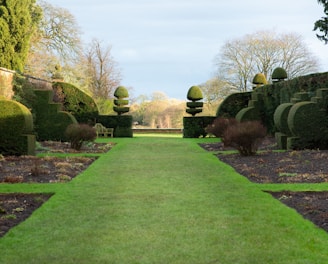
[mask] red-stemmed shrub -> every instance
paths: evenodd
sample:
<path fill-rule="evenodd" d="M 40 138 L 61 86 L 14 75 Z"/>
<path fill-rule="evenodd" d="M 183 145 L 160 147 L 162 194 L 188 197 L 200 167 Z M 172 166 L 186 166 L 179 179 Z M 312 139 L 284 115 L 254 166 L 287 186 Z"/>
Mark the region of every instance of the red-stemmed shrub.
<path fill-rule="evenodd" d="M 75 149 L 76 150 L 80 150 L 84 141 L 93 141 L 97 138 L 96 130 L 92 127 L 86 124 L 72 124 L 67 127 L 65 134 L 67 138 L 70 142 L 71 144 L 71 148 Z"/>
<path fill-rule="evenodd" d="M 222 140 L 225 146 L 233 147 L 238 150 L 240 154 L 244 156 L 248 156 L 256 154 L 259 145 L 266 135 L 267 131 L 265 127 L 258 121 L 247 121 L 243 122 L 238 122 L 230 126 L 228 126 L 223 135 Z"/>
<path fill-rule="evenodd" d="M 216 137 L 222 138 L 226 129 L 230 126 L 231 126 L 237 123 L 237 120 L 233 118 L 216 118 L 211 125 L 208 125 L 205 129 L 206 133 L 214 135 Z"/>

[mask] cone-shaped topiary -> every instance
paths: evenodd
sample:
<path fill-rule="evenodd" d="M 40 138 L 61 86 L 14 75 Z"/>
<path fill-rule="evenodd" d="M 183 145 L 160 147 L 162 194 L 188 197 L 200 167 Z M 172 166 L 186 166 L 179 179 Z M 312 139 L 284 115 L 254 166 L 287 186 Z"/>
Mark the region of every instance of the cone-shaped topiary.
<path fill-rule="evenodd" d="M 286 70 L 280 67 L 276 67 L 278 68 L 275 68 L 272 74 L 272 79 L 275 83 L 276 82 L 282 81 L 288 77 L 287 74 Z"/>
<path fill-rule="evenodd" d="M 256 88 L 263 85 L 267 84 L 267 81 L 265 75 L 262 73 L 257 73 L 254 77 L 252 83 L 253 83 L 255 88 Z"/>
<path fill-rule="evenodd" d="M 113 110 L 119 115 L 129 112 L 129 107 L 125 106 L 130 102 L 127 100 L 123 98 L 125 98 L 129 97 L 128 91 L 124 86 L 121 86 L 117 87 L 114 93 L 114 96 L 118 99 L 114 100 L 114 105 Z"/>
<path fill-rule="evenodd" d="M 129 94 L 127 89 L 123 86 L 118 86 L 120 87 L 117 87 L 114 93 L 114 96 L 119 99 L 121 99 L 129 97 Z"/>
<path fill-rule="evenodd" d="M 198 101 L 202 99 L 203 99 L 203 95 L 201 89 L 200 90 L 199 86 L 193 86 L 188 90 L 187 99 L 192 101 L 195 102 L 193 101 Z"/>
<path fill-rule="evenodd" d="M 192 86 L 188 91 L 187 95 L 187 99 L 193 102 L 187 102 L 187 107 L 186 112 L 191 115 L 194 116 L 198 113 L 202 112 L 203 102 L 196 102 L 204 98 L 201 90 L 198 86 Z"/>

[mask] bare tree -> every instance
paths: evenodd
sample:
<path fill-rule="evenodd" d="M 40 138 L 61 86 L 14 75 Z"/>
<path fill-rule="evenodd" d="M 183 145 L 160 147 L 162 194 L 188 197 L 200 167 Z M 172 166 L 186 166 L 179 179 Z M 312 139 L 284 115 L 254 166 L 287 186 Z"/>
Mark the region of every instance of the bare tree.
<path fill-rule="evenodd" d="M 40 5 L 43 11 L 43 18 L 39 26 L 40 44 L 46 47 L 50 51 L 54 52 L 59 55 L 62 59 L 73 58 L 71 57 L 79 56 L 81 52 L 81 32 L 75 18 L 67 9 L 59 7 L 54 6 L 50 4 L 45 1 L 39 1 L 39 5 Z"/>
<path fill-rule="evenodd" d="M 38 24 L 38 28 L 32 37 L 27 62 L 25 66 L 24 72 L 42 78 L 50 78 L 57 64 L 62 66 L 65 77 L 72 75 L 72 70 L 80 57 L 82 51 L 81 34 L 79 27 L 74 16 L 66 9 L 52 5 L 44 1 L 38 1 L 38 4 L 42 10 L 42 18 Z"/>
<path fill-rule="evenodd" d="M 111 98 L 114 90 L 119 86 L 121 79 L 121 75 L 117 64 L 113 58 L 111 54 L 111 46 L 104 47 L 100 41 L 95 38 L 90 44 L 88 49 L 84 56 L 85 60 L 86 66 L 85 70 L 87 79 L 88 87 L 94 98 L 102 98 L 104 99 Z"/>
<path fill-rule="evenodd" d="M 292 78 L 317 71 L 318 67 L 318 60 L 309 50 L 305 44 L 301 36 L 295 33 L 282 34 L 280 35 L 270 31 L 260 31 L 251 35 L 247 35 L 239 39 L 229 41 L 224 44 L 216 58 L 216 63 L 218 67 L 218 75 L 222 77 L 233 86 L 237 87 L 242 91 L 246 91 L 250 85 L 251 81 L 255 74 L 261 72 L 268 78 L 276 67 L 283 67 L 287 72 L 290 78 Z"/>

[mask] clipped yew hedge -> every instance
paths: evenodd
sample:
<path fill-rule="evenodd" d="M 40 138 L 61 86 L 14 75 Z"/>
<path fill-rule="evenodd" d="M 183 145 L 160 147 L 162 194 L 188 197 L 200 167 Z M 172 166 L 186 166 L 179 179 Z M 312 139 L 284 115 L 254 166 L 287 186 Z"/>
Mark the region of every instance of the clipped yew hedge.
<path fill-rule="evenodd" d="M 22 104 L 16 101 L 10 100 L 0 100 L 0 153 L 3 155 L 34 155 L 35 151 L 35 137 L 33 129 L 33 120 L 32 115 L 28 108 Z"/>
<path fill-rule="evenodd" d="M 133 118 L 131 115 L 99 115 L 96 121 L 104 125 L 105 127 L 110 128 L 114 128 L 114 137 L 133 137 L 133 132 L 132 128 Z"/>
<path fill-rule="evenodd" d="M 73 124 L 78 122 L 73 115 L 68 112 L 61 111 L 62 106 L 61 103 L 53 103 L 52 99 L 53 97 L 53 90 L 35 90 L 36 98 L 33 105 L 33 110 L 35 114 L 35 128 L 37 135 L 37 140 L 40 141 L 52 140 L 57 141 L 66 141 L 65 131 L 68 125 Z"/>
<path fill-rule="evenodd" d="M 99 113 L 98 108 L 93 98 L 78 88 L 71 84 L 62 82 L 57 82 L 53 84 L 54 95 L 53 93 L 53 101 L 56 103 L 61 103 L 62 105 L 61 110 L 71 113 L 76 119 L 79 123 L 83 123 L 92 124 L 98 115 Z"/>
<path fill-rule="evenodd" d="M 186 138 L 195 138 L 204 137 L 208 134 L 205 130 L 205 129 L 208 125 L 212 124 L 216 117 L 212 116 L 201 116 L 197 117 L 193 116 L 194 117 L 184 117 L 183 120 L 183 137 Z"/>

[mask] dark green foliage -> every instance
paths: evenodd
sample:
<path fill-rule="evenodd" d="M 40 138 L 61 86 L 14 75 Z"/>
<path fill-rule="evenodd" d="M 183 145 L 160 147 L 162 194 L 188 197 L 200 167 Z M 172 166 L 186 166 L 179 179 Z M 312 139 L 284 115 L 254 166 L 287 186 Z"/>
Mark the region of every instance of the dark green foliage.
<path fill-rule="evenodd" d="M 130 108 L 128 107 L 127 106 L 129 102 L 129 100 L 124 100 L 124 98 L 126 98 L 129 96 L 128 91 L 124 86 L 120 86 L 115 90 L 114 95 L 114 96 L 118 99 L 114 100 L 114 105 L 113 110 L 119 115 L 129 112 Z"/>
<path fill-rule="evenodd" d="M 133 120 L 131 115 L 99 115 L 96 121 L 104 125 L 105 127 L 110 128 L 114 128 L 114 137 L 133 137 L 132 124 Z"/>
<path fill-rule="evenodd" d="M 69 113 L 64 111 L 60 111 L 62 105 L 58 103 L 52 103 L 53 91 L 49 90 L 35 90 L 36 99 L 33 105 L 33 111 L 35 114 L 36 119 L 35 122 L 35 127 L 37 134 L 37 139 L 40 141 L 50 140 L 61 141 L 66 141 L 65 131 L 68 125 L 78 123 L 73 115 Z"/>
<path fill-rule="evenodd" d="M 121 99 L 129 97 L 129 94 L 127 89 L 123 86 L 118 86 L 120 87 L 117 87 L 114 93 L 114 96 L 119 99 Z"/>
<path fill-rule="evenodd" d="M 187 104 L 186 104 L 188 108 L 186 110 L 187 113 L 193 115 L 191 116 L 195 116 L 197 114 L 202 112 L 203 102 L 196 102 L 198 101 L 202 99 L 203 99 L 203 97 L 201 89 L 197 86 L 192 86 L 188 91 L 187 95 L 187 99 L 193 101 L 191 102 L 187 102 Z"/>
<path fill-rule="evenodd" d="M 188 91 L 187 95 L 187 99 L 194 102 L 194 101 L 198 101 L 203 99 L 203 95 L 201 90 L 199 86 L 192 86 Z"/>
<path fill-rule="evenodd" d="M 256 108 L 259 112 L 260 120 L 268 130 L 271 135 L 277 131 L 275 126 L 273 117 L 276 109 L 280 104 L 289 103 L 293 100 L 294 102 L 298 102 L 306 98 L 309 100 L 320 100 L 323 105 L 326 100 L 322 100 L 320 96 L 316 96 L 316 90 L 328 87 L 328 73 L 319 73 L 300 77 L 290 80 L 282 82 L 276 82 L 270 85 L 259 87 L 254 90 L 250 99 L 248 99 L 246 107 L 250 106 Z M 234 112 L 229 109 L 233 109 L 236 103 L 228 97 L 227 97 L 218 109 L 218 114 L 223 117 L 225 113 L 227 117 L 229 117 L 226 113 L 230 110 L 230 114 Z M 244 93 L 240 93 L 236 95 L 243 96 Z M 238 112 L 234 115 L 230 116 L 235 117 Z"/>
<path fill-rule="evenodd" d="M 287 74 L 286 70 L 280 67 L 276 67 L 278 68 L 275 68 L 272 74 L 272 80 L 275 81 L 282 81 L 288 77 Z"/>
<path fill-rule="evenodd" d="M 208 116 L 204 116 L 200 117 L 184 117 L 183 120 L 183 137 L 186 138 L 198 138 L 201 136 L 205 137 L 207 134 L 205 130 L 205 129 L 208 125 L 212 124 L 215 118 L 216 117 Z"/>
<path fill-rule="evenodd" d="M 120 106 L 128 105 L 129 101 L 130 100 L 122 99 L 115 99 L 114 102 L 115 105 Z"/>
<path fill-rule="evenodd" d="M 196 116 L 195 115 L 202 112 L 202 109 L 200 108 L 188 108 L 187 110 L 186 108 L 186 113 L 191 114 L 192 116 Z"/>
<path fill-rule="evenodd" d="M 289 112 L 288 117 L 288 125 L 294 137 L 298 137 L 304 146 L 298 146 L 298 148 L 326 148 L 328 140 L 328 126 L 327 117 L 325 111 L 320 109 L 316 103 L 310 102 L 300 102 L 293 105 Z"/>
<path fill-rule="evenodd" d="M 223 137 L 225 131 L 228 127 L 237 123 L 237 120 L 234 118 L 215 118 L 215 119 L 212 124 L 208 125 L 205 129 L 205 130 L 207 134 L 211 134 L 219 138 Z"/>
<path fill-rule="evenodd" d="M 316 34 L 317 38 L 320 40 L 325 42 L 326 45 L 328 42 L 328 1 L 326 0 L 318 0 L 318 3 L 322 4 L 324 7 L 324 12 L 325 16 L 315 22 L 314 27 L 314 31 L 315 31 L 319 30 L 320 34 Z"/>
<path fill-rule="evenodd" d="M 23 105 L 18 102 L 10 100 L 0 100 L 0 153 L 4 155 L 34 155 L 35 149 L 35 138 L 33 126 L 33 120 L 31 112 Z"/>
<path fill-rule="evenodd" d="M 203 107 L 203 102 L 188 102 L 186 103 L 187 107 L 192 108 L 196 108 Z"/>
<path fill-rule="evenodd" d="M 21 72 L 23 71 L 30 45 L 30 39 L 41 17 L 41 10 L 36 5 L 34 0 L 26 0 L 22 1 L 0 1 L 0 65 L 3 67 Z"/>
<path fill-rule="evenodd" d="M 13 88 L 14 94 L 13 99 L 21 103 L 27 107 L 31 109 L 36 96 L 35 96 L 34 92 L 34 88 L 32 84 L 23 76 L 19 74 L 15 73 L 17 74 L 14 74 L 13 84 Z"/>
<path fill-rule="evenodd" d="M 98 109 L 96 104 L 92 97 L 87 94 L 76 87 L 70 84 L 61 82 L 53 83 L 54 96 L 53 94 L 53 102 L 61 104 L 61 110 L 71 113 L 76 119 L 80 123 L 85 123 L 92 124 L 98 115 Z"/>
<path fill-rule="evenodd" d="M 67 138 L 70 142 L 71 144 L 71 148 L 75 149 L 76 150 L 80 150 L 84 142 L 94 141 L 97 137 L 96 130 L 92 127 L 86 124 L 70 124 L 66 129 L 65 134 Z"/>
<path fill-rule="evenodd" d="M 258 147 L 260 143 L 266 135 L 266 128 L 258 121 L 248 121 L 244 122 L 237 122 L 237 123 L 227 127 L 223 135 L 222 140 L 225 146 L 232 147 L 238 150 L 239 153 L 244 156 L 248 156 L 256 154 Z"/>
<path fill-rule="evenodd" d="M 240 110 L 236 116 L 236 120 L 238 120 L 240 122 L 255 120 L 259 120 L 261 119 L 260 112 L 257 108 L 253 107 L 246 107 L 248 108 L 243 108 L 241 111 Z"/>
<path fill-rule="evenodd" d="M 274 122 L 278 131 L 287 135 L 291 135 L 291 132 L 288 126 L 288 124 L 287 120 L 290 110 L 293 105 L 292 103 L 285 103 L 280 105 L 276 108 L 276 109 L 274 113 Z"/>
<path fill-rule="evenodd" d="M 242 109 L 248 106 L 248 103 L 251 98 L 251 92 L 245 92 L 243 93 L 236 93 L 232 94 L 225 98 L 223 102 L 220 105 L 217 111 L 216 116 L 218 117 L 231 118 L 235 118 L 236 114 Z"/>

